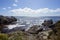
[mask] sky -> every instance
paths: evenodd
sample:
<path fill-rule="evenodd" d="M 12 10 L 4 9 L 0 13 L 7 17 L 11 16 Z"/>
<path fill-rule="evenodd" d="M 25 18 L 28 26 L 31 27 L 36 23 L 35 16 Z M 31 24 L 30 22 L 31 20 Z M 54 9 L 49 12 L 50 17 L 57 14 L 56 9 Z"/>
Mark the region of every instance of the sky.
<path fill-rule="evenodd" d="M 60 0 L 0 0 L 0 15 L 11 16 L 29 16 L 33 17 L 46 16 L 60 16 Z"/>

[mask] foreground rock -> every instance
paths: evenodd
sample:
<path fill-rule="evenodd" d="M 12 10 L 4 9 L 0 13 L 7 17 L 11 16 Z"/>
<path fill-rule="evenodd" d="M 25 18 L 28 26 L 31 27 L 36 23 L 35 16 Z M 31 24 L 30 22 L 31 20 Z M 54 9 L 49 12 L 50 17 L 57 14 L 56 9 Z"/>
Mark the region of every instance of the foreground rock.
<path fill-rule="evenodd" d="M 54 31 L 50 28 L 46 28 L 49 30 L 43 30 L 45 29 L 40 27 L 42 26 L 38 26 L 36 25 L 32 27 L 28 30 L 28 33 L 32 34 L 37 40 L 48 40 L 48 37 L 50 37 L 50 34 Z"/>

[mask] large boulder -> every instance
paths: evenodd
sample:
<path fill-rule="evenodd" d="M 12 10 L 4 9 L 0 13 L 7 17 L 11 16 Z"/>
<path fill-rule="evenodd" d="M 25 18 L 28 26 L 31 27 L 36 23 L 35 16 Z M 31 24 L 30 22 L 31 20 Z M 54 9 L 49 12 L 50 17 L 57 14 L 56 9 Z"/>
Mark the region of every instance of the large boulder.
<path fill-rule="evenodd" d="M 37 36 L 39 40 L 48 40 L 48 38 L 50 35 L 52 31 L 53 30 L 47 30 L 49 31 L 45 31 L 39 32 Z"/>
<path fill-rule="evenodd" d="M 47 26 L 49 26 L 53 24 L 53 20 L 51 19 L 49 20 L 44 20 L 44 24 L 43 22 L 42 25 Z"/>
<path fill-rule="evenodd" d="M 27 31 L 32 34 L 37 34 L 41 31 L 43 30 L 40 28 L 40 25 L 34 25 Z"/>

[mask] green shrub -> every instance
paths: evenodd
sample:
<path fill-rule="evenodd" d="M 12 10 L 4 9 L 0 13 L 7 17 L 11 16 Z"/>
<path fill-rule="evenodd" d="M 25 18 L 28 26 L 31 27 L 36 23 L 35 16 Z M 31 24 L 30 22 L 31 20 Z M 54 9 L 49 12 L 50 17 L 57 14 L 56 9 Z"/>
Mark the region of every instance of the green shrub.
<path fill-rule="evenodd" d="M 8 40 L 8 35 L 6 34 L 1 34 L 0 32 L 0 40 Z"/>

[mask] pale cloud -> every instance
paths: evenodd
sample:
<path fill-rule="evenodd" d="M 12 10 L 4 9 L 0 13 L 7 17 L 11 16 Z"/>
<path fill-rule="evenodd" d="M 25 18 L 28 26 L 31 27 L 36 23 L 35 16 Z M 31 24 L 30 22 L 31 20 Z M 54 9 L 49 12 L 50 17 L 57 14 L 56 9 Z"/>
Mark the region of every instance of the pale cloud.
<path fill-rule="evenodd" d="M 11 9 L 11 7 L 8 7 L 8 9 Z"/>
<path fill-rule="evenodd" d="M 6 10 L 6 8 L 1 8 L 4 10 Z"/>
<path fill-rule="evenodd" d="M 13 6 L 17 6 L 18 5 L 14 3 Z"/>
<path fill-rule="evenodd" d="M 15 2 L 18 2 L 18 0 L 15 0 Z"/>
<path fill-rule="evenodd" d="M 60 14 L 60 8 L 54 9 L 45 8 L 33 10 L 34 9 L 28 8 L 27 7 L 25 8 L 22 9 L 22 8 L 10 10 L 10 12 L 11 12 L 16 16 L 53 16 L 60 15 L 59 12 Z"/>

